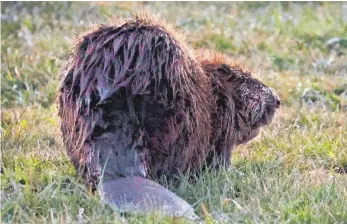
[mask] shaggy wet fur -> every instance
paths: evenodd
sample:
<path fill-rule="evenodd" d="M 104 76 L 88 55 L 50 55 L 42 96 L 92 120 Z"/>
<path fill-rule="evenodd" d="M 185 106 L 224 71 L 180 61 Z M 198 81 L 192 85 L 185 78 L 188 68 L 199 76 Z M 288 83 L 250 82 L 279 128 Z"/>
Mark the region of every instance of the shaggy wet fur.
<path fill-rule="evenodd" d="M 62 120 L 61 127 L 65 144 L 74 165 L 87 183 L 93 187 L 97 185 L 102 174 L 105 180 L 125 176 L 140 176 L 158 179 L 164 175 L 171 177 L 179 172 L 196 171 L 203 165 L 209 165 L 215 156 L 224 158 L 226 166 L 230 161 L 230 154 L 233 147 L 248 141 L 256 136 L 260 127 L 269 123 L 279 101 L 266 86 L 241 69 L 227 64 L 215 56 L 202 57 L 197 61 L 191 51 L 170 28 L 146 16 L 138 16 L 131 20 L 117 23 L 111 26 L 105 25 L 81 37 L 64 70 L 58 98 L 59 114 Z"/>
<path fill-rule="evenodd" d="M 65 69 L 59 97 L 59 114 L 62 119 L 61 127 L 66 146 L 73 163 L 77 167 L 87 183 L 95 186 L 98 182 L 103 169 L 105 178 L 133 175 L 156 177 L 184 172 L 188 169 L 197 169 L 201 163 L 210 147 L 209 138 L 211 131 L 209 107 L 209 81 L 197 62 L 173 35 L 147 17 L 137 17 L 133 20 L 127 21 L 123 24 L 112 26 L 102 26 L 90 33 L 83 36 L 77 44 L 76 49 Z"/>

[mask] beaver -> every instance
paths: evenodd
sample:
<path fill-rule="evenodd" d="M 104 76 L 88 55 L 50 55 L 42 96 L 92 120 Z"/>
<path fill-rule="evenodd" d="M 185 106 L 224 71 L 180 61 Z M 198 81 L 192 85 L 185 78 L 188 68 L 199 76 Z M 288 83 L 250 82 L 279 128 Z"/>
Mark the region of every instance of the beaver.
<path fill-rule="evenodd" d="M 234 146 L 247 142 L 256 136 L 260 127 L 269 123 L 276 109 L 279 105 L 279 101 L 269 88 L 239 68 L 227 63 L 223 57 L 210 54 L 196 55 L 192 49 L 186 44 L 182 35 L 169 25 L 146 14 L 135 15 L 133 19 L 116 21 L 113 25 L 102 25 L 80 37 L 64 68 L 58 96 L 59 114 L 61 118 L 61 129 L 67 152 L 81 177 L 94 191 L 100 182 L 104 185 L 99 192 L 106 200 L 110 201 L 119 208 L 122 203 L 114 196 L 128 192 L 143 191 L 140 196 L 134 196 L 136 202 L 144 200 L 146 194 L 154 195 L 157 191 L 162 198 L 170 198 L 169 203 L 178 211 L 180 207 L 191 208 L 178 197 L 152 181 L 162 177 L 174 178 L 179 173 L 196 173 L 204 166 L 209 166 L 215 158 L 222 158 L 226 167 L 230 164 L 230 152 Z M 156 199 L 158 208 L 163 204 L 160 199 Z M 137 182 L 142 182 L 140 190 Z M 186 210 L 176 214 L 183 214 Z"/>

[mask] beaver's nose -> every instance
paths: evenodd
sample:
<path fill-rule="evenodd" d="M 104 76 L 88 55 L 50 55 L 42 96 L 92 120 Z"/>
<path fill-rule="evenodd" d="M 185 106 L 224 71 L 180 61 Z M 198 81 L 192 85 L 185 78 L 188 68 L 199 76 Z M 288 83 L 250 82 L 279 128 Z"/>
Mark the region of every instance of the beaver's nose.
<path fill-rule="evenodd" d="M 275 104 L 276 108 L 279 108 L 281 103 L 280 104 L 280 100 L 278 99 L 276 99 L 276 103 Z"/>
<path fill-rule="evenodd" d="M 280 100 L 280 98 L 277 93 L 274 89 L 270 88 L 272 92 L 274 99 L 276 109 L 277 108 L 279 108 L 281 103 Z"/>

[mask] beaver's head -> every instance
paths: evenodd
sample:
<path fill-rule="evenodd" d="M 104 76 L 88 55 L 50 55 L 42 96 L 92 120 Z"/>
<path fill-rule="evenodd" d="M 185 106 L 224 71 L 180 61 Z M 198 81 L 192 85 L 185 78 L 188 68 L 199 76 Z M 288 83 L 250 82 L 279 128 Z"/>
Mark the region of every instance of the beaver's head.
<path fill-rule="evenodd" d="M 276 111 L 280 105 L 280 99 L 274 91 L 251 75 L 249 72 L 246 72 L 237 66 L 230 66 L 226 64 L 221 64 L 217 70 L 217 73 L 223 77 L 225 87 L 228 93 L 228 98 L 232 99 L 233 107 L 234 127 L 236 144 L 242 144 L 247 142 L 257 136 L 261 127 L 269 124 L 272 120 Z"/>

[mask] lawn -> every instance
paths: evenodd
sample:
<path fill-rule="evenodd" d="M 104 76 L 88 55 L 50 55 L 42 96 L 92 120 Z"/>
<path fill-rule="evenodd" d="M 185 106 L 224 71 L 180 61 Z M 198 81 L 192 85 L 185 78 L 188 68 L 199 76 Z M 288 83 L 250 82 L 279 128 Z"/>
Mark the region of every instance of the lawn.
<path fill-rule="evenodd" d="M 98 194 L 94 195 L 82 184 L 66 154 L 62 143 L 55 99 L 59 81 L 59 70 L 74 42 L 76 35 L 91 28 L 96 24 L 109 22 L 113 16 L 128 17 L 142 9 L 146 11 L 159 14 L 184 32 L 193 48 L 206 48 L 221 51 L 248 69 L 256 76 L 278 92 L 282 101 L 282 106 L 274 121 L 251 143 L 237 147 L 233 152 L 231 169 L 224 172 L 206 172 L 194 183 L 188 182 L 186 177 L 182 176 L 182 183 L 178 188 L 168 187 L 182 198 L 193 204 L 197 214 L 208 223 L 347 223 L 347 2 L 292 3 L 264 2 L 185 2 L 167 3 L 155 2 L 72 3 L 44 2 L 1 2 L 1 221 L 7 223 L 186 223 L 184 219 L 175 219 L 152 215 L 144 216 L 127 215 L 123 217 L 107 205 L 101 202 Z"/>

